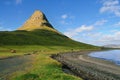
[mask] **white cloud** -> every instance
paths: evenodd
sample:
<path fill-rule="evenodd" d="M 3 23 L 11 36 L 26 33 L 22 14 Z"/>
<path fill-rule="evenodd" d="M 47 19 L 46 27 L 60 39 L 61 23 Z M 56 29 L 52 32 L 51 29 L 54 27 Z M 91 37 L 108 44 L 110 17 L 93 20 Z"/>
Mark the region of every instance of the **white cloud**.
<path fill-rule="evenodd" d="M 84 35 L 84 39 L 82 41 L 86 43 L 97 45 L 101 45 L 102 47 L 102 45 L 113 44 L 120 44 L 120 31 L 116 31 L 116 30 L 113 32 L 110 31 L 109 34 L 107 34 L 100 32 L 92 33 L 88 33 Z M 79 38 L 75 40 L 80 41 L 81 41 L 81 38 L 83 37 L 76 37 Z M 86 40 L 86 38 L 87 38 L 87 39 Z M 88 39 L 89 39 L 89 40 L 88 41 Z"/>
<path fill-rule="evenodd" d="M 67 30 L 69 31 L 64 32 L 65 35 L 69 37 L 73 37 L 77 35 L 81 32 L 86 31 L 90 31 L 94 29 L 94 27 L 99 26 L 105 25 L 104 24 L 108 21 L 104 19 L 102 20 L 97 21 L 93 24 L 88 26 L 84 25 L 81 26 L 72 30 Z M 65 22 L 64 23 L 65 25 Z"/>
<path fill-rule="evenodd" d="M 109 31 L 112 33 L 114 33 L 120 31 L 116 29 L 113 30 Z"/>
<path fill-rule="evenodd" d="M 3 27 L 3 23 L 1 21 L 0 23 L 0 31 L 12 31 L 12 29 L 5 27 Z"/>
<path fill-rule="evenodd" d="M 67 36 L 70 37 L 72 37 L 77 35 L 81 32 L 88 31 L 90 31 L 94 29 L 94 26 L 91 25 L 89 26 L 83 25 L 79 27 L 69 31 L 63 33 Z"/>
<path fill-rule="evenodd" d="M 64 20 L 63 20 L 59 22 L 64 25 L 70 24 Z"/>
<path fill-rule="evenodd" d="M 94 26 L 99 26 L 103 25 L 107 22 L 109 21 L 104 19 L 103 20 L 97 21 L 94 23 Z"/>
<path fill-rule="evenodd" d="M 91 44 L 100 45 L 113 44 L 120 44 L 120 31 L 114 30 L 114 32 L 111 32 L 110 30 L 109 34 L 106 34 L 99 32 L 88 34 L 85 35 L 85 37 L 89 37 L 90 38 L 91 37 L 92 38 L 92 42 L 90 42 Z"/>
<path fill-rule="evenodd" d="M 98 33 L 88 33 L 83 36 L 87 36 L 93 38 L 97 38 L 103 34 L 100 32 L 96 32 Z"/>
<path fill-rule="evenodd" d="M 2 27 L 1 25 L 0 27 L 0 31 L 12 31 L 12 29 Z"/>
<path fill-rule="evenodd" d="M 89 31 L 93 29 L 93 26 L 89 25 L 91 26 L 82 25 L 82 26 L 75 29 L 75 32 L 80 32 L 85 31 Z"/>
<path fill-rule="evenodd" d="M 14 5 L 12 4 L 17 5 L 22 4 L 22 1 L 24 0 L 12 0 L 14 1 L 10 0 L 12 1 L 8 0 L 3 3 L 6 5 Z"/>
<path fill-rule="evenodd" d="M 102 35 L 102 37 L 97 41 L 102 42 L 103 42 L 107 44 L 116 43 L 116 44 L 120 43 L 120 31 L 117 31 L 117 32 L 110 34 L 106 35 L 108 34 L 104 35 L 106 34 Z"/>
<path fill-rule="evenodd" d="M 114 25 L 120 27 L 120 22 L 119 22 Z"/>
<path fill-rule="evenodd" d="M 72 37 L 78 34 L 77 32 L 71 31 L 67 31 L 69 32 L 64 32 L 64 35 L 69 36 L 67 37 Z"/>
<path fill-rule="evenodd" d="M 61 18 L 60 24 L 61 23 L 63 25 L 68 25 L 72 23 L 72 20 L 76 17 L 71 15 L 66 14 L 62 14 L 64 15 L 61 15 L 60 19 Z"/>
<path fill-rule="evenodd" d="M 16 0 L 16 3 L 17 5 L 22 3 L 22 0 Z"/>
<path fill-rule="evenodd" d="M 63 19 L 65 19 L 69 17 L 67 16 L 69 15 L 65 14 L 60 17 Z"/>
<path fill-rule="evenodd" d="M 101 13 L 107 12 L 115 14 L 115 15 L 120 17 L 120 9 L 119 0 L 103 0 L 103 3 L 102 1 L 103 5 L 100 10 Z"/>

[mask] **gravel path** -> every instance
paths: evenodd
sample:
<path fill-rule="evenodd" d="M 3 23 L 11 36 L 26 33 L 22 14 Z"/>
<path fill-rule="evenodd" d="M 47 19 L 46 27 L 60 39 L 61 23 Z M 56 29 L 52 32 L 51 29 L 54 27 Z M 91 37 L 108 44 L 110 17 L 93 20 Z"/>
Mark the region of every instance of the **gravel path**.
<path fill-rule="evenodd" d="M 23 55 L 25 56 L 14 57 L 0 60 L 0 80 L 8 80 L 7 77 L 14 72 L 24 70 L 28 67 L 33 65 L 31 65 L 32 59 L 35 57 L 32 55 Z"/>

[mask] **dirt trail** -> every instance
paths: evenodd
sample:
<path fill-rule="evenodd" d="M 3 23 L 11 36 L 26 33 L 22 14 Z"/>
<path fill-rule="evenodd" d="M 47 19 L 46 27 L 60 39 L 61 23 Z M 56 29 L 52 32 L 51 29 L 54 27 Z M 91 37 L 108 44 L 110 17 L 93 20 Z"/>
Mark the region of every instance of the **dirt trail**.
<path fill-rule="evenodd" d="M 10 58 L 0 60 L 0 80 L 7 80 L 7 75 L 8 77 L 11 73 L 21 70 L 25 70 L 28 66 L 32 66 L 31 62 L 34 60 L 32 60 L 34 56 L 32 55 L 25 55 L 23 56 L 22 56 Z"/>

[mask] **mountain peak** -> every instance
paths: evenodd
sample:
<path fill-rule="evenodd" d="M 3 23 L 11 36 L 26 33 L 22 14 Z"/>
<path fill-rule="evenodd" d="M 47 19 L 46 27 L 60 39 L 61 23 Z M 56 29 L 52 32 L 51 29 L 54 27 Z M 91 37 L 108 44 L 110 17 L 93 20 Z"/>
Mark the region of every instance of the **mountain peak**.
<path fill-rule="evenodd" d="M 30 18 L 26 21 L 22 27 L 18 28 L 18 30 L 24 30 L 31 31 L 37 29 L 50 29 L 55 30 L 51 24 L 49 22 L 46 17 L 44 13 L 38 10 L 36 10 Z"/>
<path fill-rule="evenodd" d="M 30 18 L 31 19 L 34 21 L 37 20 L 41 20 L 45 22 L 49 22 L 48 21 L 46 17 L 43 12 L 42 12 L 38 10 L 36 10 Z"/>

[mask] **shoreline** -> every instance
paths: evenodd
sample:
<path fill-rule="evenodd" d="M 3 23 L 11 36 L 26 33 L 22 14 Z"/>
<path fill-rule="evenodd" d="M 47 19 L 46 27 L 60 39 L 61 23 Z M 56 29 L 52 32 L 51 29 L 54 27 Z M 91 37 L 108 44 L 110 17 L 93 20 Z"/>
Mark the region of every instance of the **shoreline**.
<path fill-rule="evenodd" d="M 54 55 L 52 55 L 52 59 L 53 58 L 60 62 L 61 64 L 62 62 L 64 72 L 74 75 L 78 76 L 84 79 L 85 80 L 107 80 L 105 79 L 110 80 L 120 80 L 120 66 L 114 64 L 114 63 L 104 60 L 103 60 L 96 58 L 88 56 L 89 52 L 90 53 L 95 51 L 82 51 L 80 52 L 76 52 L 66 53 Z"/>

